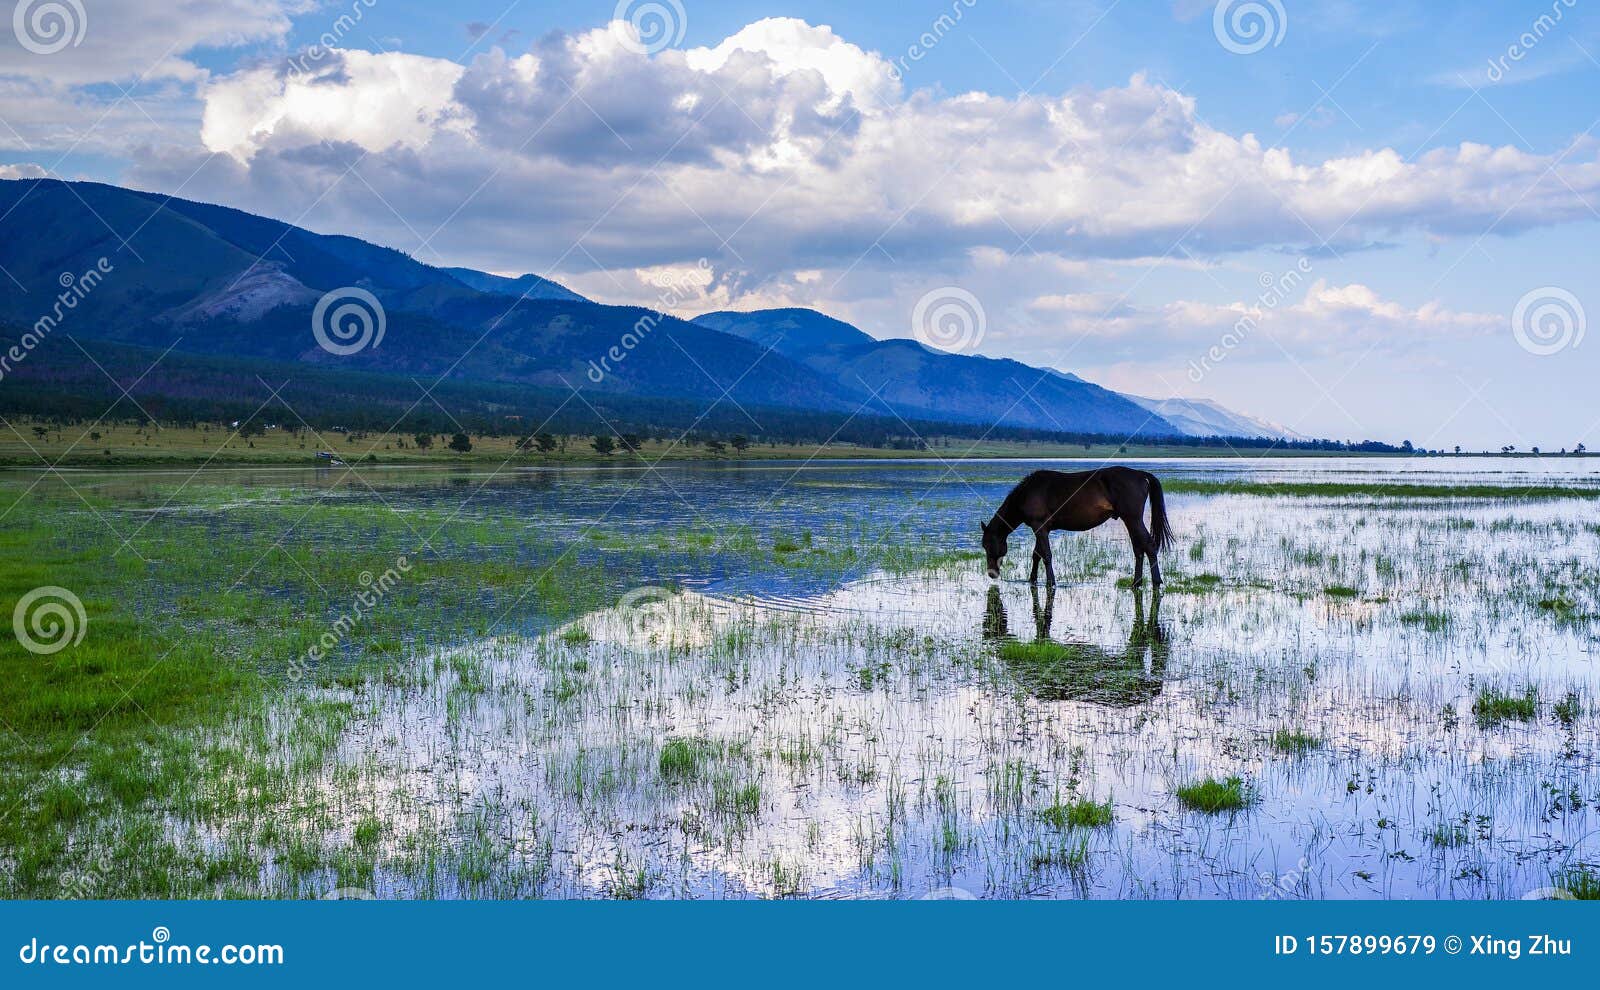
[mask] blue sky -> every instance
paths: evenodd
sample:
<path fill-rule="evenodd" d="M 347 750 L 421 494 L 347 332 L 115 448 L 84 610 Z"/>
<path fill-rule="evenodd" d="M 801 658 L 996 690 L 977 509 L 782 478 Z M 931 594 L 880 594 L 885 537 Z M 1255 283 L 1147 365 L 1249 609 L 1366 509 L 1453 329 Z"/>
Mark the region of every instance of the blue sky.
<path fill-rule="evenodd" d="M 9 176 L 48 172 L 159 189 L 391 244 L 431 263 L 550 274 L 603 301 L 656 304 L 665 285 L 694 281 L 695 292 L 670 294 L 675 311 L 805 304 L 853 321 L 874 335 L 941 337 L 918 303 L 960 288 L 983 313 L 952 345 L 1058 367 L 1130 392 L 1210 397 L 1310 435 L 1480 447 L 1600 445 L 1600 405 L 1588 396 L 1599 346 L 1579 336 L 1600 305 L 1592 247 L 1600 220 L 1600 18 L 1582 0 L 1467 4 L 1298 2 L 1054 3 L 942 0 L 888 4 L 660 2 L 669 30 L 661 45 L 611 18 L 616 9 L 649 20 L 649 3 L 199 2 L 169 7 L 85 1 L 81 43 L 41 55 L 8 34 L 0 45 L 0 157 Z M 1268 29 L 1270 41 L 1227 33 L 1228 14 Z"/>

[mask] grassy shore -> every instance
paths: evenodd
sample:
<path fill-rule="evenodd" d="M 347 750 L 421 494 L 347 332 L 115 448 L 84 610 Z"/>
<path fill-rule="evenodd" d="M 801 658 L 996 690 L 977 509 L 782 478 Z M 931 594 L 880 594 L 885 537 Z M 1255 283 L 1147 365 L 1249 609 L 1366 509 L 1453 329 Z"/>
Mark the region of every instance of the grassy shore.
<path fill-rule="evenodd" d="M 309 465 L 327 461 L 317 455 L 323 451 L 349 462 L 402 464 L 464 462 L 501 463 L 509 459 L 528 464 L 625 463 L 629 461 L 825 459 L 960 457 L 999 458 L 1121 458 L 1242 456 L 1251 457 L 1327 456 L 1325 452 L 1292 450 L 1264 447 L 1239 449 L 1139 443 L 1065 444 L 935 437 L 927 450 L 898 450 L 839 443 L 824 446 L 753 441 L 742 451 L 726 445 L 719 449 L 674 438 L 645 440 L 636 454 L 622 449 L 604 456 L 591 447 L 592 436 L 560 436 L 555 451 L 518 450 L 516 436 L 471 436 L 469 452 L 449 448 L 450 435 L 434 435 L 428 448 L 419 448 L 412 434 L 289 431 L 281 428 L 242 438 L 224 424 L 146 427 L 102 423 L 92 427 L 62 426 L 23 420 L 8 420 L 0 430 L 0 466 L 157 466 L 167 464 L 232 464 Z"/>

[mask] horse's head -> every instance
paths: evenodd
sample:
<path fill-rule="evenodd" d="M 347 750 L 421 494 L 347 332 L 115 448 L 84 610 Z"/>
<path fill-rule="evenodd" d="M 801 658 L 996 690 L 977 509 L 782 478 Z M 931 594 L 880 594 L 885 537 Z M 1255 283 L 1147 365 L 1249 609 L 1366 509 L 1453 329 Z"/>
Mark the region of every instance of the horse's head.
<path fill-rule="evenodd" d="M 986 572 L 991 579 L 998 578 L 1000 562 L 1007 552 L 1007 541 L 1009 534 L 1002 525 L 995 521 L 980 524 L 982 535 L 982 544 L 986 559 Z"/>

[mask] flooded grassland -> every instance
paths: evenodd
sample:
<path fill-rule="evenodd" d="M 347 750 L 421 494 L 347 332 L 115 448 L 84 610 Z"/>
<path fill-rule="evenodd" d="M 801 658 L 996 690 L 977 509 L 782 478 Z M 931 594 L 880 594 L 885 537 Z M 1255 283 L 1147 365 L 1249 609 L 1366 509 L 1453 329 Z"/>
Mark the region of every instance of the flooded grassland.
<path fill-rule="evenodd" d="M 1055 537 L 1058 588 L 1030 588 L 1017 538 L 999 583 L 982 577 L 975 525 L 1030 465 L 997 463 L 728 467 L 640 471 L 146 474 L 5 478 L 6 602 L 46 582 L 79 594 L 88 623 L 81 642 L 46 657 L 4 645 L 8 678 L 23 687 L 4 704 L 4 893 L 10 896 L 315 896 L 366 891 L 381 897 L 1521 897 L 1542 889 L 1593 897 L 1600 874 L 1599 539 L 1594 476 L 1576 459 L 1535 470 L 1525 462 L 1425 462 L 1420 471 L 1351 460 L 1160 465 L 1179 538 L 1162 592 L 1126 587 L 1132 560 L 1121 528 Z"/>

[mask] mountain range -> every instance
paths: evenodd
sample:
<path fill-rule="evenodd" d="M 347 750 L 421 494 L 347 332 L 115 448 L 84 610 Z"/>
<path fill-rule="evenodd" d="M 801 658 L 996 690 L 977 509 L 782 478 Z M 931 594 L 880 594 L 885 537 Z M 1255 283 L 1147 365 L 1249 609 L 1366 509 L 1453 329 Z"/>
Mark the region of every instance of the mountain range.
<path fill-rule="evenodd" d="M 641 308 L 600 304 L 536 274 L 508 277 L 469 269 L 426 265 L 402 252 L 346 236 L 328 235 L 232 209 L 98 183 L 0 179 L 0 213 L 9 235 L 0 244 L 0 337 L 18 341 L 29 329 L 72 338 L 40 345 L 0 380 L 0 406 L 23 394 L 33 411 L 67 408 L 62 397 L 107 390 L 81 358 L 88 354 L 120 390 L 150 367 L 135 392 L 170 409 L 214 407 L 251 380 L 275 381 L 314 371 L 295 394 L 321 409 L 336 395 L 344 416 L 363 406 L 397 408 L 431 381 L 476 415 L 556 411 L 680 429 L 734 427 L 761 434 L 762 409 L 786 421 L 871 423 L 876 431 L 914 435 L 947 423 L 972 433 L 1089 435 L 1148 438 L 1221 434 L 1244 437 L 1284 435 L 1265 424 L 1196 400 L 1150 400 L 1109 391 L 1073 375 L 1004 359 L 946 353 L 908 339 L 879 340 L 844 322 L 804 309 L 709 313 L 688 321 Z M 311 327 L 326 296 L 345 302 L 353 287 L 371 295 L 382 309 L 381 338 L 348 354 L 320 345 Z"/>

